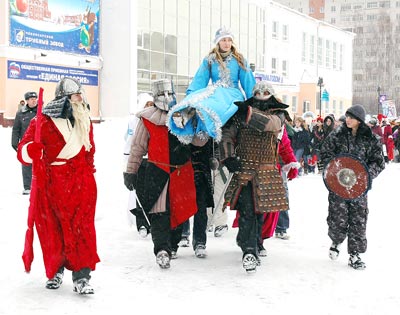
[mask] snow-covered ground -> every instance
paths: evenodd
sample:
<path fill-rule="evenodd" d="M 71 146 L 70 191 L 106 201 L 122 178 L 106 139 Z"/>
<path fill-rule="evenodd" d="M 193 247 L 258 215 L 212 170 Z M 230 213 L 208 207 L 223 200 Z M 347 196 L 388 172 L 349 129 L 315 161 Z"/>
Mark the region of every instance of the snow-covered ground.
<path fill-rule="evenodd" d="M 372 190 L 369 194 L 368 251 L 363 257 L 368 265 L 365 271 L 356 271 L 347 266 L 348 256 L 344 248 L 336 262 L 328 258 L 329 239 L 327 235 L 327 191 L 319 175 L 308 175 L 289 182 L 291 212 L 290 240 L 286 241 L 273 238 L 265 241 L 269 256 L 262 259 L 262 264 L 255 274 L 246 274 L 241 265 L 241 252 L 235 243 L 236 229 L 231 229 L 222 238 L 215 238 L 210 232 L 207 244 L 208 257 L 204 259 L 195 258 L 192 248 L 181 248 L 178 252 L 178 259 L 172 261 L 171 270 L 162 270 L 156 265 L 150 238 L 140 239 L 135 228 L 128 225 L 127 208 L 128 193 L 123 184 L 123 136 L 127 123 L 125 119 L 113 119 L 95 126 L 95 138 L 97 149 L 95 160 L 97 172 L 98 196 L 96 223 L 98 242 L 98 250 L 101 260 L 92 276 L 91 282 L 95 289 L 94 296 L 80 296 L 72 291 L 71 273 L 67 271 L 61 289 L 52 291 L 44 288 L 45 276 L 38 239 L 35 236 L 35 258 L 30 275 L 25 273 L 21 257 L 23 248 L 29 197 L 22 195 L 22 177 L 19 163 L 11 146 L 11 128 L 0 128 L 1 165 L 0 182 L 0 314 L 14 315 L 71 314 L 203 314 L 350 314 L 356 315 L 398 314 L 400 307 L 399 237 L 398 228 L 400 220 L 398 189 L 398 179 L 400 175 L 400 164 L 389 164 L 384 172 L 374 181 Z M 231 211 L 229 218 L 231 224 L 234 215 Z"/>

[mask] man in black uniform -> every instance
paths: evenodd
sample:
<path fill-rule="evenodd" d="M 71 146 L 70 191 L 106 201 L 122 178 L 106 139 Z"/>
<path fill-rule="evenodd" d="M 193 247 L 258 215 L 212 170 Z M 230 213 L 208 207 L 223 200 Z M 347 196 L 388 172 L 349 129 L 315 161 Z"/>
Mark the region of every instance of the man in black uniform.
<path fill-rule="evenodd" d="M 14 122 L 12 132 L 12 139 L 11 143 L 13 148 L 17 151 L 18 145 L 29 125 L 31 120 L 36 116 L 37 108 L 37 92 L 27 92 L 24 96 L 27 104 L 23 106 L 17 113 Z M 23 194 L 26 195 L 30 194 L 32 174 L 32 165 L 26 166 L 22 165 L 23 186 L 24 186 Z"/>

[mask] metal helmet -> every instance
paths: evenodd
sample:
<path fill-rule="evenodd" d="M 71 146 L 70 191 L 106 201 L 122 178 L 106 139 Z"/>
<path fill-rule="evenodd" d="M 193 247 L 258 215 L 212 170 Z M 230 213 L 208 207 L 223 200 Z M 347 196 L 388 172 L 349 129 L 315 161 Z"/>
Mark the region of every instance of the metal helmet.
<path fill-rule="evenodd" d="M 69 77 L 63 77 L 57 84 L 55 92 L 55 95 L 56 99 L 60 98 L 74 94 L 80 94 L 84 91 L 83 90 L 81 83 L 77 80 L 73 78 Z"/>
<path fill-rule="evenodd" d="M 264 93 L 267 92 L 271 95 L 274 95 L 275 93 L 275 92 L 271 84 L 266 81 L 259 81 L 254 85 L 252 93 L 254 97 L 255 95 L 259 93 L 260 95 L 261 96 L 256 98 L 262 99 L 269 98 L 264 96 Z"/>
<path fill-rule="evenodd" d="M 176 98 L 172 80 L 168 79 L 161 79 L 152 82 L 152 91 L 155 105 L 160 109 L 166 111 L 167 111 L 173 106 L 176 104 Z"/>

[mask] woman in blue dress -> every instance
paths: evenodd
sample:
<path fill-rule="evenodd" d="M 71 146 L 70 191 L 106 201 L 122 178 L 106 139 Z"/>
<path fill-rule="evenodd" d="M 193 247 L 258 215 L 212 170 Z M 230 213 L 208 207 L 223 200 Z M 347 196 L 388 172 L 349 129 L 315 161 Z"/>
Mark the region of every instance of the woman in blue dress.
<path fill-rule="evenodd" d="M 242 101 L 252 96 L 252 89 L 256 82 L 253 74 L 242 54 L 237 49 L 233 43 L 233 34 L 223 26 L 216 33 L 214 41 L 216 45 L 203 60 L 186 92 L 186 97 L 169 111 L 167 121 L 167 125 L 172 133 L 177 136 L 180 141 L 184 143 L 190 143 L 195 134 L 205 137 L 213 137 L 218 143 L 221 138 L 221 128 L 227 121 L 237 110 L 237 106 L 233 104 L 236 101 Z M 212 83 L 209 85 L 210 78 Z"/>

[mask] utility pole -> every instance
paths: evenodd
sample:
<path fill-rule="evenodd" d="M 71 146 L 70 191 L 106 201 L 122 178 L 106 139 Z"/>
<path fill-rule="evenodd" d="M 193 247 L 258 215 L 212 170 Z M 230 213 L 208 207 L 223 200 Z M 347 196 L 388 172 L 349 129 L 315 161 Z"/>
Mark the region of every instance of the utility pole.
<path fill-rule="evenodd" d="M 378 98 L 377 109 L 377 113 L 379 116 L 380 110 L 380 93 L 381 89 L 379 85 L 377 88 Z"/>

